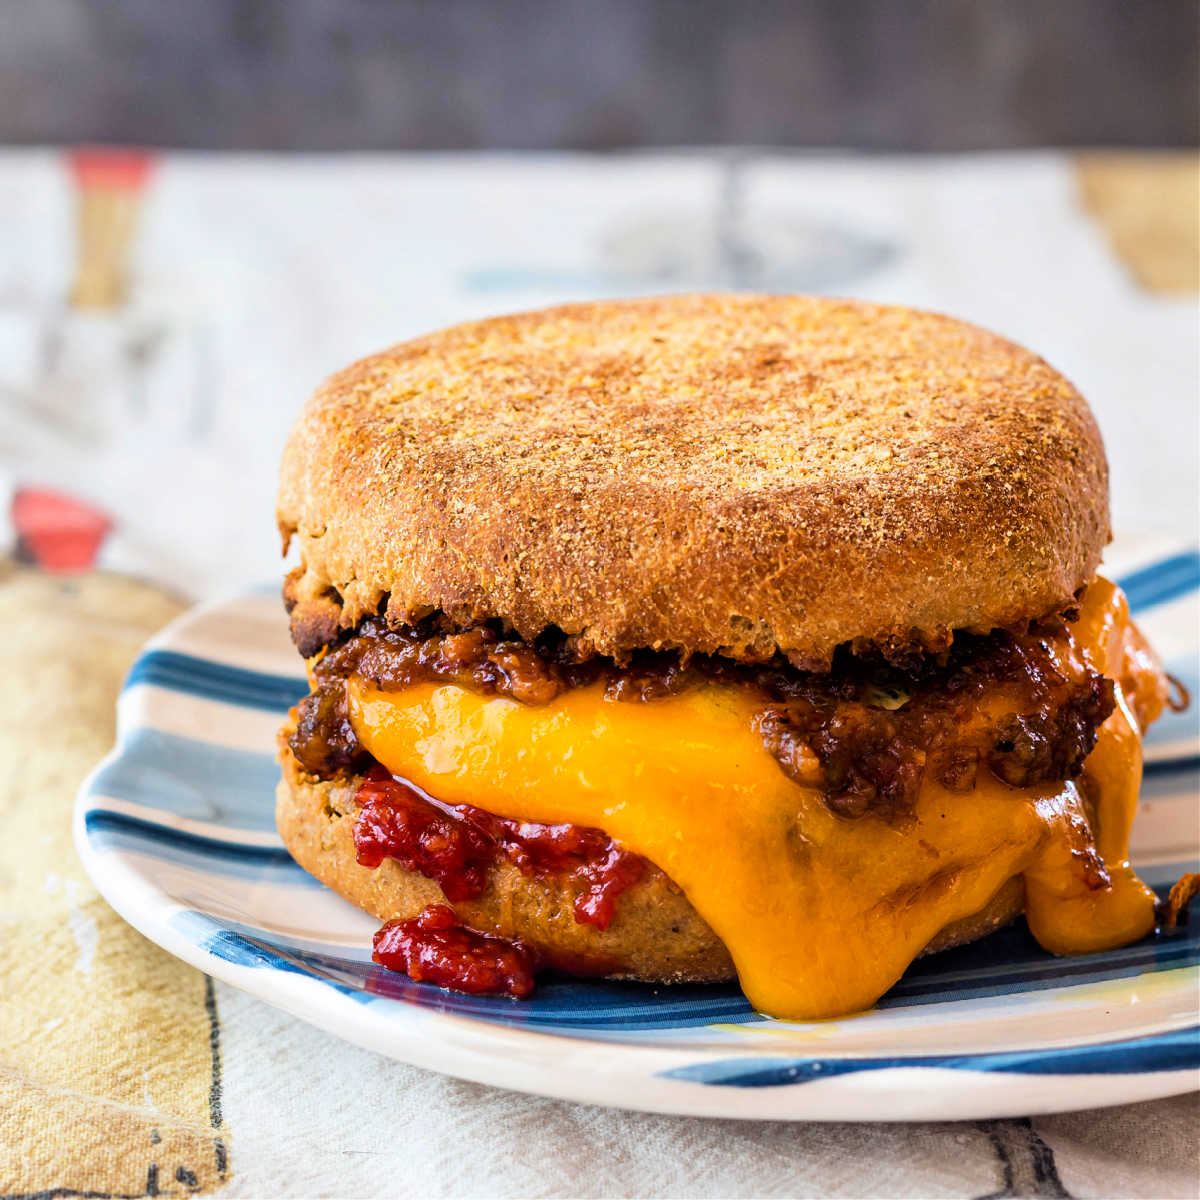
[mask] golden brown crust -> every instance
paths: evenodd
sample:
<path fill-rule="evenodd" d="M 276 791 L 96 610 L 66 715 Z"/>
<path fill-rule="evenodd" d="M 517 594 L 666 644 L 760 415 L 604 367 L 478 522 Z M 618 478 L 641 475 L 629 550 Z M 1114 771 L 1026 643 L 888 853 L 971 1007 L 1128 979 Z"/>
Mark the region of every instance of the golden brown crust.
<path fill-rule="evenodd" d="M 298 540 L 304 570 L 292 585 L 296 622 L 310 640 L 336 617 L 344 629 L 385 604 L 392 620 L 411 620 L 440 608 L 462 623 L 499 617 L 527 639 L 552 625 L 615 657 L 642 646 L 763 659 L 779 648 L 800 666 L 823 667 L 837 645 L 854 640 L 895 647 L 944 645 L 954 630 L 1008 626 L 1062 607 L 1091 579 L 1108 536 L 1106 460 L 1092 414 L 1071 384 L 1038 357 L 991 333 L 946 317 L 902 308 L 802 297 L 704 295 L 575 305 L 459 326 L 400 346 L 351 366 L 321 386 L 294 428 L 283 461 L 277 519 L 284 536 Z"/>
<path fill-rule="evenodd" d="M 735 979 L 734 966 L 725 946 L 666 874 L 653 867 L 621 896 L 612 922 L 605 932 L 574 921 L 575 892 L 569 880 L 544 880 L 523 875 L 514 865 L 504 860 L 492 869 L 484 892 L 477 900 L 452 904 L 461 919 L 472 928 L 526 941 L 551 964 L 578 973 L 657 982 L 715 982 Z M 352 831 L 358 778 L 322 781 L 305 774 L 287 750 L 282 751 L 283 776 L 277 792 L 276 823 L 287 849 L 302 867 L 353 904 L 381 920 L 413 917 L 427 904 L 447 902 L 437 883 L 388 859 L 377 869 L 362 868 L 355 860 Z M 1007 924 L 1023 911 L 1023 882 L 1018 878 L 1008 882 L 982 912 L 945 928 L 927 948 L 926 953 L 961 945 Z"/>

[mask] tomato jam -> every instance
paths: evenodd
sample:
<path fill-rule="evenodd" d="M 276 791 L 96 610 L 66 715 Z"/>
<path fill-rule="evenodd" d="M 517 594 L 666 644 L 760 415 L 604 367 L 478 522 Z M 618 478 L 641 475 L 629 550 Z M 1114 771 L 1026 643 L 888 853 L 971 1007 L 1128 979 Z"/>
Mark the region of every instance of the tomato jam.
<path fill-rule="evenodd" d="M 374 936 L 373 960 L 386 968 L 406 974 L 414 980 L 465 993 L 499 995 L 523 998 L 532 992 L 537 965 L 534 955 L 518 942 L 477 932 L 459 924 L 454 912 L 445 905 L 429 905 L 416 918 L 387 922 Z"/>
<path fill-rule="evenodd" d="M 392 858 L 407 870 L 414 871 L 436 882 L 450 901 L 470 900 L 482 894 L 489 869 L 497 856 L 498 844 L 477 825 L 446 807 L 435 804 L 406 783 L 395 780 L 381 767 L 370 768 L 355 797 L 360 808 L 353 829 L 357 863 L 375 869 L 387 858 Z"/>
<path fill-rule="evenodd" d="M 490 867 L 505 857 L 527 877 L 563 876 L 580 886 L 574 905 L 575 921 L 604 930 L 611 923 L 618 897 L 644 875 L 646 860 L 619 847 L 602 831 L 570 824 L 543 824 L 502 818 L 469 805 L 443 805 L 406 782 L 397 780 L 377 765 L 369 769 L 355 797 L 360 808 L 353 829 L 358 864 L 375 869 L 386 857 L 435 881 L 450 901 L 471 900 L 483 893 Z"/>

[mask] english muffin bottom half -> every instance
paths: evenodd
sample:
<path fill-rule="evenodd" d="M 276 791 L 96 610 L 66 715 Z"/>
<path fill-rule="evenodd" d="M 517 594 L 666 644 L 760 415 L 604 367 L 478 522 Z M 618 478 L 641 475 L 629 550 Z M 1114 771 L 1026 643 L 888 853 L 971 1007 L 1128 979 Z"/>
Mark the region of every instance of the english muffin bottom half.
<path fill-rule="evenodd" d="M 659 982 L 737 980 L 757 1009 L 782 1018 L 825 1018 L 870 1007 L 919 955 L 975 939 L 1023 913 L 1037 941 L 1055 953 L 1080 953 L 1134 941 L 1154 926 L 1154 898 L 1126 862 L 1141 772 L 1141 732 L 1170 699 L 1167 677 L 1132 622 L 1121 591 L 1095 572 L 1109 534 L 1106 459 L 1092 415 L 1072 385 L 1039 358 L 999 337 L 947 317 L 895 307 L 801 297 L 707 295 L 574 305 L 458 326 L 365 359 L 325 382 L 303 411 L 284 452 L 277 522 L 301 559 L 283 587 L 294 638 L 312 685 L 280 736 L 279 832 L 301 866 L 381 921 L 375 959 L 421 980 L 469 991 L 526 995 L 540 969 Z"/>

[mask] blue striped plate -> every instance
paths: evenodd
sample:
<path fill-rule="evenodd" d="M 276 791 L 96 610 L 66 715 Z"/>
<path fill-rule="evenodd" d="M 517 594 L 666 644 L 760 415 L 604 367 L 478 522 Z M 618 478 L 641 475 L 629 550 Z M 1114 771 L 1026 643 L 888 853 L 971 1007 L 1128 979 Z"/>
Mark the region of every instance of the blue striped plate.
<path fill-rule="evenodd" d="M 119 703 L 119 743 L 81 788 L 76 815 L 76 841 L 84 864 L 109 903 L 144 934 L 188 962 L 355 1043 L 418 1065 L 481 1082 L 594 1103 L 700 1115 L 810 1119 L 931 1119 L 1022 1115 L 1150 1098 L 1189 1090 L 1200 1076 L 1200 1018 L 1197 1011 L 1200 930 L 1086 957 L 1059 960 L 1039 950 L 1022 925 L 916 964 L 869 1014 L 819 1023 L 787 1023 L 756 1015 L 735 987 L 666 987 L 562 980 L 547 982 L 526 1002 L 449 994 L 382 970 L 369 961 L 374 922 L 297 868 L 273 829 L 274 734 L 286 709 L 307 690 L 274 588 L 194 610 L 150 642 L 131 670 Z M 1200 838 L 1200 738 L 1195 710 L 1165 717 L 1152 731 L 1133 854 L 1145 878 L 1161 890 L 1196 861 Z M 1122 579 L 1142 623 L 1173 671 L 1197 693 L 1199 555 L 1142 545 L 1114 547 L 1108 570 Z"/>

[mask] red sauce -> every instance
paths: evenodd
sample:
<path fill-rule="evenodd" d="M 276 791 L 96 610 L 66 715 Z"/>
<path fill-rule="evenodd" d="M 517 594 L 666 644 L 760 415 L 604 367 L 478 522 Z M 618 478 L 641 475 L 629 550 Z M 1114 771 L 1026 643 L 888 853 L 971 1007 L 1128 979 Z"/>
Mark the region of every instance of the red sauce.
<path fill-rule="evenodd" d="M 646 860 L 639 856 L 622 850 L 610 841 L 608 851 L 601 857 L 590 860 L 575 872 L 577 878 L 583 878 L 589 887 L 576 898 L 573 911 L 577 923 L 590 924 L 601 930 L 606 929 L 611 922 L 617 901 L 622 892 L 640 880 L 645 868 Z"/>
<path fill-rule="evenodd" d="M 474 931 L 459 924 L 454 911 L 443 905 L 429 905 L 416 918 L 387 922 L 374 936 L 373 960 L 386 968 L 404 973 L 414 980 L 428 982 L 440 987 L 472 994 L 506 995 L 521 999 L 533 990 L 536 964 L 533 954 L 520 943 Z"/>
<path fill-rule="evenodd" d="M 485 888 L 487 873 L 496 856 L 496 842 L 475 824 L 463 819 L 450 810 L 435 805 L 410 786 L 391 777 L 382 767 L 373 767 L 355 796 L 360 807 L 353 830 L 358 864 L 375 869 L 387 858 L 392 858 L 407 870 L 414 871 L 436 881 L 448 900 L 457 901 L 477 898 Z"/>
<path fill-rule="evenodd" d="M 356 796 L 360 809 L 353 828 L 358 863 L 375 869 L 386 857 L 437 882 L 448 899 L 458 901 L 477 898 L 485 888 L 489 868 L 503 856 L 512 862 L 528 877 L 566 876 L 584 885 L 574 904 L 575 921 L 605 930 L 611 922 L 619 896 L 643 876 L 646 860 L 619 847 L 602 831 L 570 824 L 541 824 L 500 817 L 469 805 L 445 806 L 377 766 L 370 769 Z"/>

